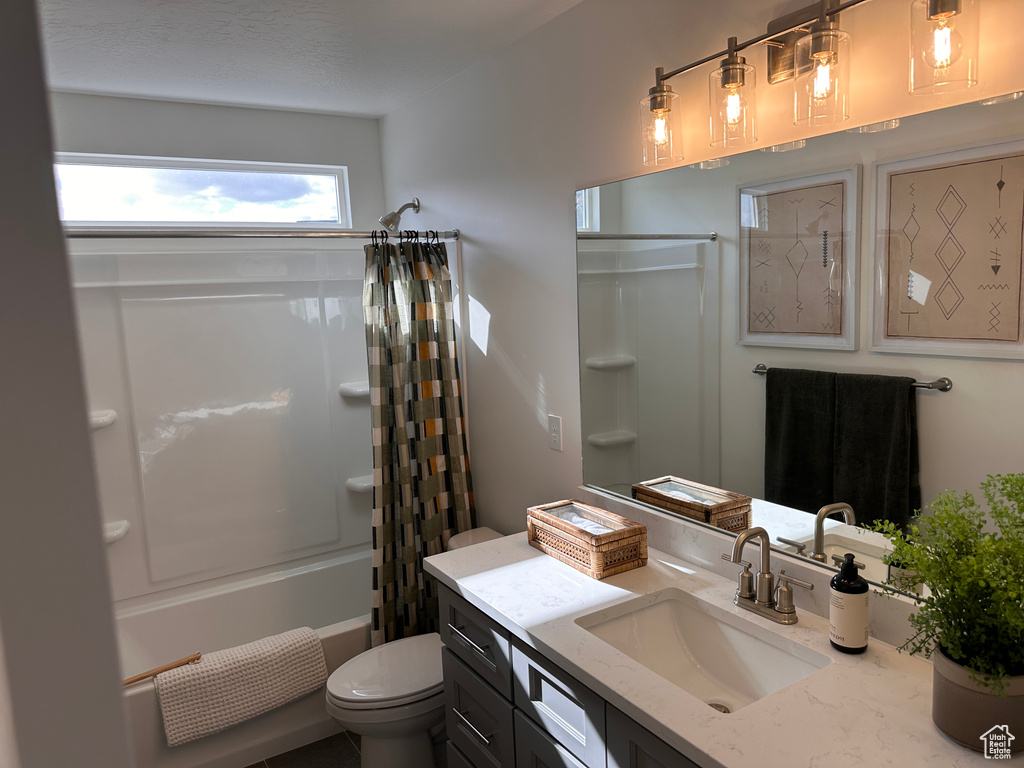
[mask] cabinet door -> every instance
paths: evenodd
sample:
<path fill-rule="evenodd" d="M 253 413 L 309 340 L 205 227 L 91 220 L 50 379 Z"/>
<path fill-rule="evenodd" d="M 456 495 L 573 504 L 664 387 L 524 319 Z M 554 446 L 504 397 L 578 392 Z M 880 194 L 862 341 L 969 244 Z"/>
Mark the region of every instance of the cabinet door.
<path fill-rule="evenodd" d="M 447 587 L 442 587 L 440 591 L 440 633 L 442 642 L 479 675 L 507 699 L 512 699 L 511 672 L 511 652 L 509 632 Z"/>
<path fill-rule="evenodd" d="M 442 652 L 442 663 L 445 688 L 445 714 L 447 736 L 475 768 L 514 768 L 514 754 L 513 706 L 488 685 L 446 647 Z"/>
<path fill-rule="evenodd" d="M 586 768 L 585 765 L 517 710 L 514 714 L 515 726 L 516 768 Z"/>
<path fill-rule="evenodd" d="M 625 715 L 609 705 L 607 709 L 607 724 L 608 768 L 701 768 L 699 766 Z"/>
<path fill-rule="evenodd" d="M 514 703 L 526 714 L 585 765 L 591 768 L 603 768 L 605 764 L 605 743 L 604 700 L 584 685 L 531 649 L 525 649 L 516 640 L 513 649 Z"/>

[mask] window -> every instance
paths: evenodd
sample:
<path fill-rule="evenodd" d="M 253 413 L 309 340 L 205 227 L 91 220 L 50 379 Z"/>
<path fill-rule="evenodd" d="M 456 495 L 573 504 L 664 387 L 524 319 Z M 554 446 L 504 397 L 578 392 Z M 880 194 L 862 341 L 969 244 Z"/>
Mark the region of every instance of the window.
<path fill-rule="evenodd" d="M 188 159 L 57 153 L 55 170 L 61 217 L 66 224 L 77 226 L 220 226 L 292 228 L 351 228 L 351 218 L 346 167 L 230 162 Z"/>
<path fill-rule="evenodd" d="M 577 231 L 588 232 L 600 231 L 599 192 L 598 188 L 583 189 L 576 192 L 576 223 Z"/>

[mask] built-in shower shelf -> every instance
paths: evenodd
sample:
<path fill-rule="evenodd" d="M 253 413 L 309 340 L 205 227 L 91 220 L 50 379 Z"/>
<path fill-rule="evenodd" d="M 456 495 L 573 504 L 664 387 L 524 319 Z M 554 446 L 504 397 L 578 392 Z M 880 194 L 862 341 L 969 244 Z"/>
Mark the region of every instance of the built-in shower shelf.
<path fill-rule="evenodd" d="M 370 394 L 370 386 L 368 381 L 352 382 L 339 385 L 339 394 L 345 398 L 368 398 Z"/>
<path fill-rule="evenodd" d="M 130 526 L 128 520 L 118 520 L 104 523 L 103 536 L 105 544 L 111 544 L 120 540 L 127 534 Z"/>
<path fill-rule="evenodd" d="M 346 480 L 346 488 L 352 492 L 361 493 L 367 493 L 372 492 L 373 488 L 374 478 L 372 474 L 368 475 L 353 477 Z"/>
<path fill-rule="evenodd" d="M 585 358 L 585 367 L 597 370 L 619 370 L 631 367 L 636 364 L 636 358 L 630 355 L 622 354 L 614 355 Z"/>
<path fill-rule="evenodd" d="M 96 431 L 111 426 L 116 422 L 118 415 L 116 411 L 107 409 L 105 410 L 95 410 L 90 412 L 88 422 L 91 430 Z"/>
<path fill-rule="evenodd" d="M 592 434 L 587 437 L 588 444 L 598 448 L 610 448 L 631 445 L 636 442 L 637 436 L 635 433 L 625 430 L 616 430 L 612 431 Z"/>

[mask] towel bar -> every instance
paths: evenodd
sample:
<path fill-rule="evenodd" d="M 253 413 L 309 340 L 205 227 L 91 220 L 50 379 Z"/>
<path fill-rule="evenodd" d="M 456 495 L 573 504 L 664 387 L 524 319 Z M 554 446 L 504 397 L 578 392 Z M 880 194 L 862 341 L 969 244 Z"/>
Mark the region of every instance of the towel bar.
<path fill-rule="evenodd" d="M 952 390 L 953 385 L 952 380 L 946 377 L 942 377 L 934 381 L 928 382 L 915 382 L 911 385 L 915 388 L 934 390 L 945 392 Z M 752 370 L 753 373 L 760 375 L 765 375 L 769 368 L 762 363 L 758 363 Z"/>

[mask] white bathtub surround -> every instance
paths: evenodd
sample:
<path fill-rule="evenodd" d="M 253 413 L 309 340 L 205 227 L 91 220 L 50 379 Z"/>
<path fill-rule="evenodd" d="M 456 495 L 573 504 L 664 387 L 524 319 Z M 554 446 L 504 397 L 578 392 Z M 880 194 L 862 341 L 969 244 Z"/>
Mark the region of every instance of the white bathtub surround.
<path fill-rule="evenodd" d="M 311 628 L 303 627 L 237 647 L 221 650 L 202 657 L 199 661 L 169 670 L 156 676 L 155 683 L 169 746 L 177 746 L 209 735 L 258 716 L 319 689 L 328 677 L 320 638 Z"/>
<path fill-rule="evenodd" d="M 430 558 L 426 562 L 428 571 L 630 717 L 698 764 L 718 768 L 787 768 L 814 760 L 831 767 L 930 765 L 954 766 L 987 765 L 983 758 L 943 738 L 930 721 L 931 664 L 901 653 L 882 642 L 873 642 L 863 656 L 851 657 L 829 648 L 826 620 L 801 610 L 799 624 L 785 628 L 731 605 L 736 582 L 651 548 L 648 566 L 596 581 L 530 547 L 523 533 Z M 748 622 L 831 660 L 826 666 L 730 714 L 722 714 L 579 626 L 576 619 L 667 588 L 678 588 L 714 605 L 717 612 Z"/>

